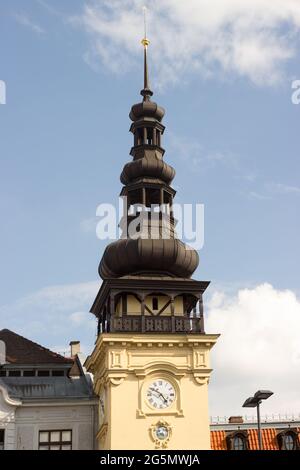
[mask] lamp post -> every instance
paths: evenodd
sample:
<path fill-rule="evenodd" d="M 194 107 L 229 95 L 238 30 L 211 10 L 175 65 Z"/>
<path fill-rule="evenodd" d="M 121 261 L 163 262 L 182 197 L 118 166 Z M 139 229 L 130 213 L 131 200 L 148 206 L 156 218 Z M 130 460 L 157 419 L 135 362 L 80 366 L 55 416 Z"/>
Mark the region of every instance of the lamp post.
<path fill-rule="evenodd" d="M 243 407 L 248 407 L 252 408 L 256 407 L 257 411 L 258 434 L 259 450 L 263 450 L 262 441 L 261 428 L 260 409 L 260 405 L 262 401 L 268 399 L 274 393 L 268 390 L 260 390 L 255 393 L 253 397 L 251 397 L 247 398 L 243 405 Z"/>

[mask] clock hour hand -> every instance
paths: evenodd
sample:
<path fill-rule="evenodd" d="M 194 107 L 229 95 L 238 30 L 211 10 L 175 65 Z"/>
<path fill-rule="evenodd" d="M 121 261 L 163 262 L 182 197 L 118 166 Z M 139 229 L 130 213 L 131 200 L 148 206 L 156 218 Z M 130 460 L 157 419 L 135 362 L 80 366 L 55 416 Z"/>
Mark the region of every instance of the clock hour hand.
<path fill-rule="evenodd" d="M 160 392 L 157 390 L 153 388 L 150 388 L 150 391 L 154 392 L 158 395 L 160 395 Z"/>

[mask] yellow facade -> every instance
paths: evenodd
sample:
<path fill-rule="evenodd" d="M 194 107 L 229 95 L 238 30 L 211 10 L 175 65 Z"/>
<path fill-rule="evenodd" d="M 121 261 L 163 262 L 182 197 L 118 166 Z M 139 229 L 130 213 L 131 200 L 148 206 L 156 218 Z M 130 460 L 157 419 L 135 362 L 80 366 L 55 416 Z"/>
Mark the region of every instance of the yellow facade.
<path fill-rule="evenodd" d="M 208 408 L 208 384 L 211 371 L 209 357 L 210 350 L 217 340 L 218 335 L 194 334 L 190 335 L 154 334 L 108 333 L 99 336 L 94 350 L 87 362 L 87 369 L 94 374 L 95 391 L 99 398 L 99 427 L 97 436 L 99 449 L 112 450 L 123 450 L 138 449 L 149 450 L 157 448 L 178 449 L 210 449 L 209 415 Z M 156 409 L 149 402 L 147 391 L 152 382 L 163 380 L 172 386 L 175 394 L 172 404 L 164 409 Z M 159 424 L 168 430 L 168 437 L 162 440 L 158 439 L 154 431 Z"/>

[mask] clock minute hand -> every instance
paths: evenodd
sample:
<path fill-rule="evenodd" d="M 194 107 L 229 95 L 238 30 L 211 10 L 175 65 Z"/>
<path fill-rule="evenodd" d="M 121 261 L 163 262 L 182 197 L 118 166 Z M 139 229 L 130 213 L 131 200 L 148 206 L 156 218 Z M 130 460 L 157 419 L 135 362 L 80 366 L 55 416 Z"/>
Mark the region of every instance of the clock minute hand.
<path fill-rule="evenodd" d="M 150 388 L 150 390 L 154 392 L 163 398 L 164 402 L 167 403 L 167 400 L 164 396 L 159 390 L 154 388 Z"/>
<path fill-rule="evenodd" d="M 165 397 L 162 393 L 158 391 L 159 395 L 162 397 L 165 402 L 166 403 L 167 403 L 167 399 Z"/>

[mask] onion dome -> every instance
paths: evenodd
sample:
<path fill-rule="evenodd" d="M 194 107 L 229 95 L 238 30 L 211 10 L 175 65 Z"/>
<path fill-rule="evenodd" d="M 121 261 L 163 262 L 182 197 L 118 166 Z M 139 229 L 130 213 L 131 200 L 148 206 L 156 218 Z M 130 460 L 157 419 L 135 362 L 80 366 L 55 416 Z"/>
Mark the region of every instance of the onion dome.
<path fill-rule="evenodd" d="M 142 42 L 144 49 L 144 87 L 141 93 L 143 101 L 133 106 L 129 115 L 132 122 L 130 129 L 134 137 L 134 144 L 130 152 L 133 160 L 125 164 L 120 177 L 123 187 L 121 195 L 126 197 L 123 217 L 120 225 L 123 231 L 121 238 L 107 246 L 99 266 L 99 274 L 104 279 L 138 275 L 155 276 L 167 275 L 177 278 L 190 278 L 198 265 L 199 259 L 197 251 L 188 247 L 176 237 L 175 226 L 175 220 L 173 214 L 173 200 L 175 192 L 170 185 L 175 175 L 175 170 L 163 160 L 165 152 L 161 145 L 162 138 L 165 128 L 162 122 L 165 110 L 150 100 L 153 93 L 150 89 L 148 81 L 147 48 L 150 42 L 144 38 Z M 152 222 L 153 206 L 159 206 L 158 220 Z M 139 229 L 131 237 L 130 224 L 136 225 Z M 143 213 L 146 229 L 138 220 Z M 152 228 L 157 230 L 154 238 Z M 167 207 L 167 211 L 163 212 L 163 207 Z"/>
<path fill-rule="evenodd" d="M 113 278 L 120 277 L 131 274 L 142 274 L 146 275 L 161 274 L 169 275 L 174 277 L 187 278 L 191 277 L 198 265 L 199 260 L 198 253 L 192 249 L 188 249 L 183 242 L 175 238 L 169 239 L 131 239 L 129 238 L 116 241 L 107 246 L 99 267 L 99 273 L 102 278 Z"/>
<path fill-rule="evenodd" d="M 139 120 L 143 118 L 147 118 L 156 120 L 160 122 L 161 122 L 164 116 L 165 112 L 164 108 L 163 108 L 159 106 L 154 102 L 150 101 L 143 101 L 143 102 L 135 104 L 132 106 L 131 111 L 129 115 L 130 119 L 134 122 Z"/>
<path fill-rule="evenodd" d="M 141 177 L 157 178 L 169 185 L 175 176 L 175 170 L 162 159 L 160 153 L 155 151 L 153 156 L 153 152 L 149 151 L 145 151 L 143 158 L 138 159 L 128 163 L 124 167 L 122 173 L 120 177 L 121 182 L 125 185 Z"/>

